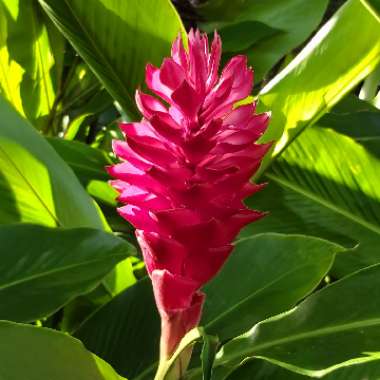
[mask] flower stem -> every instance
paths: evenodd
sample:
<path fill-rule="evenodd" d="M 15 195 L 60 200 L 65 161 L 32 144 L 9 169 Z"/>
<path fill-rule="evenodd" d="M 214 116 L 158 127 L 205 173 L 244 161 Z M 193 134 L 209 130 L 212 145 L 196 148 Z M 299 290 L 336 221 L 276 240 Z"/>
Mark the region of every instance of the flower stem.
<path fill-rule="evenodd" d="M 174 362 L 171 360 L 160 360 L 159 366 L 156 374 L 154 380 L 178 380 L 182 379 L 186 371 L 191 357 L 192 351 L 192 345 L 180 353 L 180 355 L 176 358 Z"/>

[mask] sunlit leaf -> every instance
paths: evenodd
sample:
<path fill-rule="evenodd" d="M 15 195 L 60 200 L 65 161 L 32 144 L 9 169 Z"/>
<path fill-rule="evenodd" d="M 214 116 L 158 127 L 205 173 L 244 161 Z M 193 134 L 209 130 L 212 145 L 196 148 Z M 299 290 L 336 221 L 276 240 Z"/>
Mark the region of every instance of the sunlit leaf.
<path fill-rule="evenodd" d="M 51 22 L 46 19 L 37 3 L 32 0 L 3 0 L 0 4 L 0 91 L 13 105 L 16 109 L 36 126 L 43 127 L 49 122 L 49 115 L 52 110 L 58 88 L 63 58 L 63 37 L 53 30 L 53 25 L 47 25 Z"/>
<path fill-rule="evenodd" d="M 380 252 L 378 248 L 380 241 L 380 186 L 378 182 L 380 167 L 380 159 L 374 155 L 361 144 L 348 137 L 326 128 L 313 126 L 301 134 L 272 165 L 265 175 L 269 183 L 266 189 L 249 200 L 251 206 L 270 211 L 269 215 L 243 231 L 242 236 L 267 231 L 287 233 L 302 233 L 321 237 L 338 242 L 349 248 L 354 248 L 352 253 L 338 256 L 333 274 L 340 276 L 366 266 L 380 262 Z"/>
<path fill-rule="evenodd" d="M 4 100 L 0 96 L 0 193 L 1 197 L 0 218 L 0 223 L 28 222 L 42 224 L 50 226 L 85 227 L 103 228 L 102 221 L 91 200 L 71 170 L 43 137 Z"/>
<path fill-rule="evenodd" d="M 94 0 L 90 2 L 83 0 L 40 0 L 41 5 L 70 42 L 87 63 L 109 92 L 132 117 L 136 117 L 136 109 L 134 101 L 134 93 L 137 87 L 143 83 L 145 65 L 149 62 L 155 64 L 159 64 L 164 56 L 169 55 L 171 43 L 178 34 L 184 31 L 181 21 L 173 6 L 169 0 L 152 0 L 136 1 L 112 0 Z"/>
<path fill-rule="evenodd" d="M 275 155 L 284 149 L 289 142 L 293 139 L 304 129 L 314 123 L 358 83 L 370 73 L 380 61 L 380 20 L 364 0 L 349 0 L 340 9 L 316 34 L 293 61 L 264 87 L 260 95 L 260 104 L 262 109 L 273 111 L 270 127 L 264 137 L 264 141 L 279 140 L 274 150 Z M 268 156 L 264 167 L 270 162 Z"/>

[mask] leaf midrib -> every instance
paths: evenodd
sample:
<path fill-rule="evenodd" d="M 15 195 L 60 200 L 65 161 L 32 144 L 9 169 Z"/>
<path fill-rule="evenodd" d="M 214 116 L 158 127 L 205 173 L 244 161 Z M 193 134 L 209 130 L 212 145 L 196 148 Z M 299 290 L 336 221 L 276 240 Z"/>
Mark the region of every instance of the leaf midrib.
<path fill-rule="evenodd" d="M 306 267 L 310 265 L 310 263 L 306 264 L 304 264 L 298 267 L 288 271 L 275 279 L 268 283 L 264 286 L 257 290 L 253 293 L 244 298 L 232 307 L 230 308 L 218 315 L 218 317 L 214 319 L 210 322 L 205 325 L 206 329 L 213 325 L 218 321 L 222 319 L 228 315 L 228 314 L 232 313 L 242 305 L 247 302 L 251 301 L 254 298 L 259 294 L 263 292 L 268 288 L 276 283 L 281 281 L 284 278 L 299 270 L 304 267 Z"/>
<path fill-rule="evenodd" d="M 259 350 L 264 350 L 271 347 L 294 342 L 296 341 L 313 338 L 320 337 L 332 334 L 337 333 L 363 328 L 367 328 L 379 325 L 380 327 L 380 318 L 372 318 L 368 319 L 364 319 L 360 321 L 342 324 L 335 325 L 312 330 L 307 332 L 301 333 L 270 341 L 269 342 L 256 345 L 252 344 L 253 350 L 241 350 L 238 354 L 234 355 L 228 355 L 227 360 L 217 359 L 216 361 L 216 365 L 220 365 L 235 358 L 241 357 L 243 355 L 249 355 L 254 356 L 261 355 Z M 247 336 L 236 340 L 235 342 L 242 340 L 251 339 Z"/>
<path fill-rule="evenodd" d="M 291 190 L 302 195 L 307 198 L 337 213 L 342 215 L 346 218 L 362 226 L 363 227 L 372 231 L 379 235 L 380 235 L 380 227 L 377 226 L 364 220 L 358 216 L 351 213 L 341 208 L 337 207 L 330 202 L 325 199 L 321 198 L 314 194 L 306 190 L 283 178 L 278 177 L 272 172 L 268 172 L 264 175 L 269 178 L 269 179 L 278 183 L 282 186 L 286 187 Z"/>
<path fill-rule="evenodd" d="M 123 95 L 127 97 L 130 103 L 130 104 L 134 105 L 133 100 L 127 89 L 122 82 L 110 63 L 102 52 L 98 47 L 96 43 L 93 39 L 91 35 L 87 30 L 84 25 L 78 17 L 70 4 L 67 0 L 62 0 L 64 1 L 72 16 L 75 20 L 77 24 L 84 34 L 91 45 L 98 55 L 103 61 L 112 75 L 113 79 L 120 87 L 123 91 Z M 93 71 L 96 76 L 97 74 Z"/>
<path fill-rule="evenodd" d="M 64 272 L 68 271 L 68 270 L 84 266 L 90 265 L 97 262 L 107 261 L 113 258 L 122 257 L 126 256 L 122 253 L 118 253 L 116 254 L 108 255 L 107 257 L 89 260 L 79 263 L 68 265 L 58 268 L 51 270 L 40 272 L 30 276 L 22 278 L 23 279 L 13 281 L 5 284 L 6 285 L 0 285 L 0 292 L 5 289 L 25 283 L 37 279 L 50 276 L 57 273 Z"/>
<path fill-rule="evenodd" d="M 37 191 L 23 174 L 16 164 L 4 149 L 0 146 L 0 151 L 8 161 L 14 168 L 17 173 L 18 173 L 20 177 L 26 184 L 37 199 L 53 220 L 57 225 L 58 226 L 62 226 L 62 224 L 55 214 L 50 210 L 48 206 L 40 196 Z"/>

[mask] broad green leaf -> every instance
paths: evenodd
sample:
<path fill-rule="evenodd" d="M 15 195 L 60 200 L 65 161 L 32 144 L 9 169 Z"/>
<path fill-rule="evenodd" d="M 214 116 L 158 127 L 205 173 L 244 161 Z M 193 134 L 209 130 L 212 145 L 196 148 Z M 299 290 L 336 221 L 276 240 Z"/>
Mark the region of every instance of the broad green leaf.
<path fill-rule="evenodd" d="M 380 377 L 380 361 L 376 360 L 370 362 L 362 364 L 350 366 L 346 368 L 339 369 L 323 377 L 324 380 L 378 380 Z M 307 378 L 299 376 L 301 379 L 306 380 Z"/>
<path fill-rule="evenodd" d="M 360 100 L 353 95 L 348 97 L 341 102 L 329 113 L 323 116 L 317 123 L 319 127 L 331 128 L 340 133 L 351 137 L 356 141 L 365 147 L 368 152 L 380 159 L 380 111 L 369 103 Z"/>
<path fill-rule="evenodd" d="M 247 361 L 234 371 L 227 377 L 227 380 L 274 380 L 272 379 L 281 380 L 302 380 L 311 379 L 310 377 L 295 373 L 273 364 L 264 360 L 254 359 Z M 328 375 L 323 377 L 324 380 L 328 378 Z M 336 373 L 334 371 L 333 375 Z M 351 370 L 351 367 L 348 368 Z"/>
<path fill-rule="evenodd" d="M 257 41 L 241 53 L 248 56 L 250 65 L 254 68 L 256 81 L 260 81 L 271 68 L 284 56 L 303 43 L 318 26 L 321 21 L 328 4 L 328 0 L 315 0 L 311 1 L 297 0 L 260 0 L 248 1 L 212 0 L 200 4 L 198 10 L 206 21 L 210 20 L 216 22 L 202 25 L 208 31 L 223 29 L 226 25 L 225 21 L 234 28 L 239 28 L 246 22 L 257 22 L 280 32 L 275 34 L 269 35 Z M 252 39 L 258 31 L 258 28 L 251 28 Z"/>
<path fill-rule="evenodd" d="M 257 21 L 244 21 L 237 24 L 228 25 L 219 29 L 218 32 L 219 33 L 223 43 L 223 52 L 237 52 L 248 48 L 263 39 L 278 33 L 281 33 L 282 31 L 271 27 L 261 22 Z"/>
<path fill-rule="evenodd" d="M 340 9 L 317 33 L 292 62 L 263 88 L 260 94 L 260 104 L 262 109 L 272 110 L 272 119 L 268 130 L 264 137 L 264 141 L 279 140 L 273 152 L 275 156 L 280 152 L 303 130 L 314 123 L 347 93 L 372 71 L 380 61 L 380 20 L 364 0 L 349 0 Z M 263 168 L 270 162 L 268 156 Z"/>
<path fill-rule="evenodd" d="M 370 103 L 366 101 L 360 99 L 353 93 L 351 93 L 346 96 L 337 104 L 333 108 L 330 113 L 343 115 L 347 113 L 366 112 L 366 111 L 371 112 L 380 112 L 380 111 Z M 324 120 L 330 114 L 326 114 L 325 116 L 320 119 L 320 121 Z"/>
<path fill-rule="evenodd" d="M 227 378 L 228 374 L 246 358 L 253 357 L 263 358 L 296 372 L 310 376 L 319 377 L 341 367 L 380 359 L 379 345 L 380 331 L 380 265 L 378 264 L 355 273 L 321 290 L 309 297 L 292 311 L 260 323 L 256 325 L 248 332 L 230 341 L 219 351 L 215 364 L 213 379 L 218 380 Z"/>
<path fill-rule="evenodd" d="M 246 11 L 247 5 L 245 0 L 239 0 L 232 2 L 228 0 L 209 0 L 206 2 L 202 2 L 196 3 L 198 13 L 209 21 L 228 21 L 236 19 L 240 15 Z"/>
<path fill-rule="evenodd" d="M 19 380 L 23 379 L 34 380 L 122 380 L 123 378 L 116 373 L 108 364 L 88 351 L 80 341 L 58 331 L 0 320 L 0 377 L 5 380 Z"/>
<path fill-rule="evenodd" d="M 110 178 L 105 169 L 105 167 L 114 163 L 114 162 L 106 152 L 77 141 L 70 141 L 59 138 L 48 138 L 48 141 L 71 168 L 80 180 L 83 185 L 87 186 L 91 180 L 97 180 L 108 181 Z"/>
<path fill-rule="evenodd" d="M 63 316 L 60 325 L 60 329 L 71 334 L 74 331 L 87 319 L 89 315 L 93 313 L 102 306 L 110 301 L 114 297 L 129 287 L 135 284 L 137 280 L 134 274 L 135 265 L 133 265 L 138 259 L 134 257 L 135 251 L 134 247 L 130 246 L 129 252 L 131 256 L 119 262 L 112 271 L 108 273 L 102 282 L 103 286 L 99 286 L 92 291 L 81 296 L 77 297 L 63 307 Z"/>
<path fill-rule="evenodd" d="M 116 198 L 118 194 L 109 184 L 110 177 L 106 171 L 106 166 L 112 165 L 114 162 L 106 152 L 98 148 L 95 148 L 77 141 L 70 141 L 59 138 L 49 138 L 48 141 L 71 168 L 77 176 L 80 181 L 90 195 L 97 200 L 114 208 L 117 206 Z"/>
<path fill-rule="evenodd" d="M 160 64 L 162 58 L 170 53 L 170 45 L 179 32 L 184 32 L 184 28 L 173 6 L 169 0 L 154 0 L 134 1 L 112 0 L 94 0 L 90 2 L 83 0 L 40 0 L 40 3 L 54 22 L 83 58 L 113 97 L 131 117 L 136 117 L 136 108 L 134 104 L 134 93 L 137 87 L 143 83 L 145 65 L 149 62 L 155 64 Z"/>
<path fill-rule="evenodd" d="M 92 291 L 76 298 L 64 307 L 62 320 L 60 326 L 61 330 L 69 332 L 70 334 L 78 328 L 87 318 L 114 297 L 137 282 L 135 275 L 141 262 L 135 255 L 135 248 L 131 245 L 129 251 L 130 256 L 118 263 L 111 272 L 107 274 L 102 283 L 103 286 L 99 286 Z"/>
<path fill-rule="evenodd" d="M 237 242 L 235 250 L 221 271 L 204 289 L 207 296 L 201 324 L 208 333 L 219 336 L 220 340 L 224 341 L 242 333 L 258 322 L 279 313 L 290 309 L 316 287 L 331 268 L 336 253 L 343 249 L 330 242 L 310 237 L 274 234 L 262 234 Z"/>
<path fill-rule="evenodd" d="M 1 0 L 0 5 L 0 91 L 5 98 L 9 100 L 17 110 L 36 126 L 43 127 L 49 120 L 48 114 L 52 111 L 58 85 L 63 55 L 63 37 L 54 32 L 53 27 L 45 17 L 37 2 L 30 0 Z M 52 48 L 61 49 L 61 54 L 54 54 Z"/>
<path fill-rule="evenodd" d="M 131 246 L 123 240 L 115 236 L 98 230 L 88 229 L 53 229 L 41 226 L 25 224 L 0 226 L 0 244 L 2 248 L 0 270 L 0 319 L 7 319 L 22 322 L 27 322 L 39 319 L 51 314 L 78 295 L 86 293 L 94 289 L 116 264 L 127 257 L 132 250 Z"/>
<path fill-rule="evenodd" d="M 228 380 L 291 380 L 304 380 L 311 379 L 311 377 L 295 373 L 266 361 L 256 359 L 246 362 L 228 377 Z M 323 377 L 323 380 L 378 380 L 380 377 L 380 361 L 376 360 L 367 363 L 348 366 L 349 367 L 339 369 Z"/>
<path fill-rule="evenodd" d="M 154 302 L 152 288 L 149 278 L 145 278 L 123 292 L 101 308 L 80 326 L 75 333 L 76 337 L 83 341 L 87 348 L 108 362 L 121 374 L 131 379 L 153 379 L 159 352 L 160 325 L 158 313 Z M 145 378 L 143 372 L 147 373 Z"/>
<path fill-rule="evenodd" d="M 135 242 L 135 236 L 133 227 L 121 217 L 117 211 L 118 204 L 117 199 L 118 193 L 111 186 L 108 182 L 110 178 L 106 171 L 105 167 L 114 163 L 110 156 L 103 150 L 75 141 L 68 141 L 58 138 L 49 138 L 48 140 L 59 154 L 71 168 L 86 189 L 89 195 L 98 202 L 105 217 L 107 222 L 114 232 L 121 233 L 128 241 Z M 112 289 L 112 294 L 118 293 L 122 289 L 130 285 L 131 281 L 134 277 L 129 269 L 125 274 L 125 270 L 130 264 L 123 265 L 121 262 L 114 270 L 120 274 L 110 282 L 117 284 L 116 289 Z"/>
<path fill-rule="evenodd" d="M 116 211 L 117 203 L 116 199 L 118 194 L 110 185 L 108 182 L 110 178 L 106 171 L 105 167 L 115 163 L 106 152 L 77 141 L 69 141 L 58 138 L 49 138 L 48 141 L 71 168 L 87 191 L 89 195 L 95 199 L 100 205 L 102 210 L 111 226 L 114 231 L 123 232 L 129 232 L 131 228 L 129 224 L 121 218 Z"/>
<path fill-rule="evenodd" d="M 50 226 L 81 227 L 88 227 L 103 228 L 101 219 L 90 198 L 80 184 L 71 170 L 42 136 L 33 129 L 31 125 L 14 110 L 9 103 L 0 97 L 0 197 L 2 201 L 0 212 L 0 224 L 23 222 L 42 224 Z"/>
<path fill-rule="evenodd" d="M 380 159 L 368 152 L 364 146 L 350 138 L 328 129 L 314 126 L 302 133 L 272 165 L 264 176 L 269 183 L 266 189 L 252 197 L 248 203 L 257 208 L 270 211 L 268 216 L 243 231 L 242 236 L 268 231 L 287 233 L 299 233 L 317 236 L 340 243 L 350 248 L 357 247 L 351 252 L 337 257 L 334 273 L 339 277 L 360 268 L 380 262 L 380 252 L 378 248 L 380 241 L 380 185 L 379 181 Z"/>
<path fill-rule="evenodd" d="M 350 94 L 340 102 L 328 113 L 323 116 L 318 122 L 318 126 L 331 128 L 338 132 L 346 135 L 352 137 L 364 145 L 371 139 L 380 139 L 380 111 L 367 102 L 359 99 L 355 96 Z"/>

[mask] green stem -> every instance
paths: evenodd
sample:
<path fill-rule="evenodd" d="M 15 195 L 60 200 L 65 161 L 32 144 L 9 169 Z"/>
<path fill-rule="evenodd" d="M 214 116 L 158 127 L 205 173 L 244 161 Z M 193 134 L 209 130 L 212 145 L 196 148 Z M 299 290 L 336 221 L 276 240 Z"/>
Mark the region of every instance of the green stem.
<path fill-rule="evenodd" d="M 160 361 L 154 380 L 182 380 L 189 364 L 192 352 L 192 346 L 188 347 L 176 358 L 174 362 L 171 360 L 160 360 Z"/>
<path fill-rule="evenodd" d="M 166 354 L 166 351 L 161 349 L 160 362 L 154 380 L 180 380 L 185 379 L 185 374 L 192 355 L 193 347 L 196 341 L 200 340 L 204 333 L 202 328 L 194 328 L 186 334 L 181 341 L 173 354 L 169 358 Z"/>

